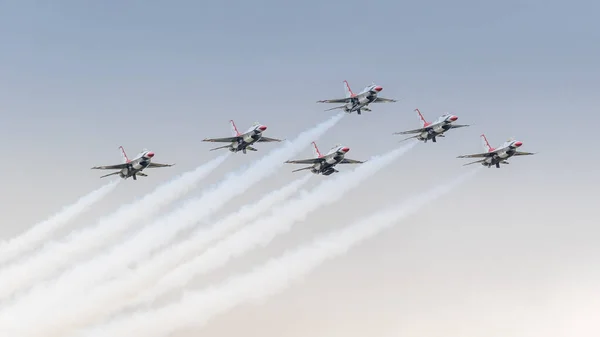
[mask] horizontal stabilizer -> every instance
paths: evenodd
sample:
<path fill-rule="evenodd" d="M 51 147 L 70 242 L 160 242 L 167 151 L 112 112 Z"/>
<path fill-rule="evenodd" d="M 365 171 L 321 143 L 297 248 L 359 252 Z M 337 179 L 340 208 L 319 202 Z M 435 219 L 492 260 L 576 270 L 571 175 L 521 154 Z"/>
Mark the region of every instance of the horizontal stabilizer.
<path fill-rule="evenodd" d="M 308 166 L 310 167 L 306 167 L 294 170 L 291 172 L 295 172 L 303 170 L 307 170 L 313 168 L 312 166 Z"/>
<path fill-rule="evenodd" d="M 464 166 L 471 165 L 477 163 L 481 163 L 485 161 L 485 159 L 481 160 L 480 160 L 468 163 L 463 165 Z"/>
<path fill-rule="evenodd" d="M 346 107 L 345 103 L 344 105 L 338 106 L 328 109 L 324 110 L 325 111 L 329 111 L 337 109 L 344 109 Z"/>
<path fill-rule="evenodd" d="M 412 136 L 401 140 L 398 142 L 402 142 L 415 138 L 416 138 L 420 135 L 414 135 L 416 136 Z"/>
<path fill-rule="evenodd" d="M 210 149 L 209 151 L 212 151 L 220 149 L 228 148 L 231 146 L 229 145 L 225 145 L 227 146 L 223 146 Z"/>
<path fill-rule="evenodd" d="M 120 173 L 120 171 L 116 171 L 118 172 L 115 172 L 101 176 L 100 178 L 102 178 L 113 175 L 116 175 Z"/>

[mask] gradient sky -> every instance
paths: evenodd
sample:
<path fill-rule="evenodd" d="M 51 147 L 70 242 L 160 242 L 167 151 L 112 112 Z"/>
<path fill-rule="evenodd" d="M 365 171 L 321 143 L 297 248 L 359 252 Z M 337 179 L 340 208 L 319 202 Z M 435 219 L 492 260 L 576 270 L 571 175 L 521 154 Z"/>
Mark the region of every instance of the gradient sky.
<path fill-rule="evenodd" d="M 450 111 L 471 127 L 453 131 L 436 144 L 424 143 L 338 202 L 318 211 L 267 247 L 239 259 L 209 278 L 211 282 L 248 269 L 325 231 L 340 228 L 357 218 L 410 197 L 465 170 L 456 155 L 481 152 L 479 136 L 483 131 L 494 147 L 512 136 L 524 142 L 522 150 L 539 154 L 515 159 L 501 169 L 487 169 L 455 191 L 389 231 L 349 252 L 345 257 L 330 261 L 283 293 L 257 305 L 246 305 L 218 317 L 201 330 L 183 331 L 176 336 L 229 336 L 247 332 L 264 336 L 490 336 L 599 336 L 600 286 L 597 208 L 599 204 L 597 131 L 600 86 L 599 3 L 592 1 L 375 1 L 116 1 L 6 1 L 0 2 L 0 146 L 4 159 L 0 208 L 2 239 L 16 235 L 106 182 L 90 166 L 120 163 L 118 145 L 123 145 L 131 157 L 143 148 L 153 149 L 156 162 L 178 164 L 171 168 L 151 170 L 147 178 L 123 181 L 116 191 L 73 224 L 82 225 L 152 190 L 155 186 L 218 155 L 201 138 L 229 136 L 229 118 L 243 130 L 256 120 L 269 126 L 265 136 L 287 139 L 334 114 L 316 100 L 343 97 L 342 79 L 348 80 L 355 92 L 374 81 L 384 88 L 380 96 L 398 99 L 399 103 L 374 105 L 371 113 L 349 115 L 317 142 L 324 151 L 339 142 L 352 148 L 347 157 L 362 160 L 395 148 L 400 137 L 391 133 L 420 126 L 413 110 L 418 107 L 430 120 Z M 229 211 L 296 177 L 286 165 L 276 175 L 229 204 Z M 278 144 L 262 144 L 257 153 L 235 155 L 205 181 L 214 184 L 227 172 L 261 157 Z M 308 146 L 298 157 L 313 156 Z M 312 186 L 325 177 L 313 177 Z"/>

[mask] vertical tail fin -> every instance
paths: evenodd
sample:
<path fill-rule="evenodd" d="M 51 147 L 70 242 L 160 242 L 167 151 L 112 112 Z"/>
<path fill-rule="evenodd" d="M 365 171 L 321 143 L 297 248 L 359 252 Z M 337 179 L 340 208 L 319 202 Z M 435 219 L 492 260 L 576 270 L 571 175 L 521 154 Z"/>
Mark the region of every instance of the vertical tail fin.
<path fill-rule="evenodd" d="M 322 155 L 319 150 L 315 142 L 314 141 L 312 142 L 313 148 L 313 153 L 315 157 L 320 158 L 322 157 Z"/>
<path fill-rule="evenodd" d="M 240 136 L 240 133 L 237 128 L 233 120 L 230 120 L 232 135 L 235 136 Z"/>
<path fill-rule="evenodd" d="M 347 98 L 352 97 L 356 96 L 355 95 L 352 91 L 347 81 L 345 80 L 343 81 L 344 85 L 345 97 Z"/>
<path fill-rule="evenodd" d="M 426 121 L 424 117 L 418 108 L 417 109 L 413 110 L 417 112 L 420 124 L 422 128 L 428 126 L 430 123 Z"/>
<path fill-rule="evenodd" d="M 130 161 L 123 147 L 121 146 L 119 146 L 119 148 L 121 151 L 122 162 L 125 163 L 131 162 Z"/>
<path fill-rule="evenodd" d="M 480 135 L 482 148 L 487 152 L 490 152 L 494 150 L 495 149 L 491 147 L 485 135 L 486 134 L 482 134 Z"/>

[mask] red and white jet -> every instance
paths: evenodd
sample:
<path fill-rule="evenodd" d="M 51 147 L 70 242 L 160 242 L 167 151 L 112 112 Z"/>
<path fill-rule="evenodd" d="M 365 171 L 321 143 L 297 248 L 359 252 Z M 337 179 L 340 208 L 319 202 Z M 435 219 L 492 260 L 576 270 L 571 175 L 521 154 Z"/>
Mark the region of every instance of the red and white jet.
<path fill-rule="evenodd" d="M 92 169 L 107 169 L 109 170 L 116 169 L 120 170 L 100 177 L 101 178 L 113 175 L 120 175 L 121 178 L 126 179 L 132 176 L 134 180 L 137 180 L 137 176 L 146 176 L 148 175 L 142 172 L 145 168 L 150 168 L 169 167 L 175 164 L 164 164 L 152 163 L 151 161 L 155 154 L 151 151 L 144 149 L 133 159 L 129 159 L 123 147 L 120 145 L 121 154 L 123 163 L 114 165 L 92 167 Z"/>
<path fill-rule="evenodd" d="M 427 122 L 424 117 L 418 109 L 415 109 L 418 115 L 419 121 L 422 127 L 418 129 L 400 132 L 396 132 L 393 134 L 415 134 L 417 135 L 401 140 L 402 141 L 414 138 L 416 138 L 420 141 L 424 141 L 425 143 L 429 140 L 436 142 L 436 137 L 445 137 L 444 133 L 449 130 L 455 128 L 466 127 L 470 125 L 460 125 L 452 124 L 459 118 L 455 115 L 447 113 L 442 115 L 435 122 Z"/>
<path fill-rule="evenodd" d="M 251 145 L 257 142 L 280 142 L 283 140 L 265 137 L 262 134 L 268 127 L 257 122 L 244 133 L 239 132 L 233 120 L 230 120 L 232 133 L 233 137 L 219 138 L 209 138 L 202 140 L 205 142 L 220 142 L 231 143 L 227 145 L 211 149 L 210 151 L 227 148 L 232 152 L 237 153 L 235 152 L 241 151 L 246 155 L 247 150 L 256 151 L 258 150 Z"/>
<path fill-rule="evenodd" d="M 315 158 L 310 159 L 292 160 L 287 161 L 284 163 L 301 164 L 313 164 L 312 166 L 306 167 L 292 171 L 293 172 L 310 169 L 313 174 L 321 174 L 327 176 L 339 171 L 334 168 L 338 164 L 360 164 L 365 162 L 351 159 L 345 158 L 345 154 L 350 150 L 349 148 L 341 145 L 337 145 L 332 148 L 324 155 L 321 154 L 315 142 L 312 142 Z"/>
<path fill-rule="evenodd" d="M 342 109 L 347 113 L 351 113 L 355 111 L 360 115 L 362 111 L 371 111 L 368 107 L 369 104 L 374 103 L 382 103 L 395 102 L 397 100 L 378 97 L 378 94 L 384 89 L 380 86 L 375 84 L 374 83 L 366 87 L 358 94 L 353 93 L 347 81 L 345 79 L 344 82 L 345 98 L 324 100 L 316 101 L 319 103 L 344 103 L 344 104 L 324 111 L 328 111 L 336 109 Z"/>
<path fill-rule="evenodd" d="M 500 164 L 509 164 L 507 159 L 514 156 L 532 155 L 536 153 L 523 152 L 516 150 L 523 145 L 523 142 L 512 139 L 512 138 L 508 140 L 501 146 L 497 148 L 492 148 L 484 134 L 481 134 L 481 144 L 485 152 L 485 153 L 458 156 L 457 158 L 483 158 L 483 159 L 462 165 L 464 166 L 479 163 L 486 167 L 496 166 L 496 168 L 500 168 Z"/>

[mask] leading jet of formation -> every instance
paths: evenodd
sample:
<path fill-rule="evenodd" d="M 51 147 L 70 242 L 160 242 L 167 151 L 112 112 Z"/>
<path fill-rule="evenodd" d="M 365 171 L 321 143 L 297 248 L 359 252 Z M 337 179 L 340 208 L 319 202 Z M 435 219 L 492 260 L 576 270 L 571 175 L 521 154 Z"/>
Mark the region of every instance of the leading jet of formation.
<path fill-rule="evenodd" d="M 218 142 L 231 143 L 229 144 L 211 149 L 210 151 L 227 148 L 230 151 L 235 153 L 241 151 L 246 154 L 248 150 L 253 151 L 258 151 L 252 145 L 257 142 L 280 142 L 283 140 L 265 137 L 264 138 L 263 133 L 268 127 L 257 122 L 244 133 L 240 133 L 237 128 L 234 121 L 230 120 L 232 135 L 232 137 L 220 138 L 209 138 L 202 140 L 205 142 Z"/>
<path fill-rule="evenodd" d="M 396 132 L 393 134 L 399 134 L 403 135 L 410 134 L 415 134 L 417 135 L 400 140 L 401 142 L 410 139 L 415 138 L 425 143 L 429 140 L 431 140 L 435 143 L 437 137 L 445 137 L 444 133 L 451 129 L 465 127 L 470 125 L 458 125 L 453 123 L 457 121 L 458 117 L 455 115 L 447 113 L 441 116 L 433 122 L 426 121 L 419 109 L 415 109 L 418 115 L 419 121 L 421 125 L 421 128 L 402 132 Z"/>
<path fill-rule="evenodd" d="M 113 170 L 113 169 L 120 170 L 100 177 L 101 178 L 113 175 L 120 175 L 121 178 L 126 179 L 130 177 L 137 181 L 137 176 L 146 176 L 148 175 L 142 172 L 144 169 L 149 168 L 170 167 L 175 164 L 165 164 L 153 163 L 151 161 L 155 154 L 151 151 L 144 149 L 133 159 L 129 159 L 123 147 L 121 145 L 119 148 L 121 152 L 122 159 L 122 163 L 114 165 L 92 167 L 92 169 Z"/>
<path fill-rule="evenodd" d="M 341 145 L 337 145 L 332 148 L 324 155 L 320 152 L 315 142 L 312 142 L 315 158 L 310 159 L 292 160 L 287 161 L 284 163 L 299 164 L 311 164 L 313 165 L 291 171 L 294 172 L 305 170 L 311 170 L 312 173 L 317 174 L 321 174 L 327 176 L 339 171 L 335 169 L 335 166 L 339 164 L 360 164 L 365 162 L 361 161 L 345 158 L 345 154 L 350 150 L 349 148 Z"/>
<path fill-rule="evenodd" d="M 342 109 L 347 113 L 357 112 L 360 115 L 362 111 L 371 111 L 368 106 L 372 103 L 384 103 L 395 102 L 397 100 L 380 97 L 377 95 L 384 89 L 380 86 L 375 84 L 374 83 L 366 87 L 359 93 L 353 93 L 347 81 L 343 80 L 344 85 L 345 97 L 346 98 L 322 100 L 316 102 L 321 103 L 342 103 L 344 104 L 324 111 L 328 111 L 336 109 Z"/>
<path fill-rule="evenodd" d="M 478 163 L 489 168 L 492 166 L 496 166 L 496 168 L 500 168 L 500 164 L 509 164 L 507 159 L 514 156 L 533 155 L 534 153 L 517 151 L 523 144 L 522 142 L 511 138 L 499 147 L 497 148 L 492 148 L 489 143 L 484 133 L 480 136 L 481 140 L 481 144 L 485 152 L 484 153 L 458 156 L 457 158 L 484 158 L 482 159 L 462 165 L 464 166 Z"/>

